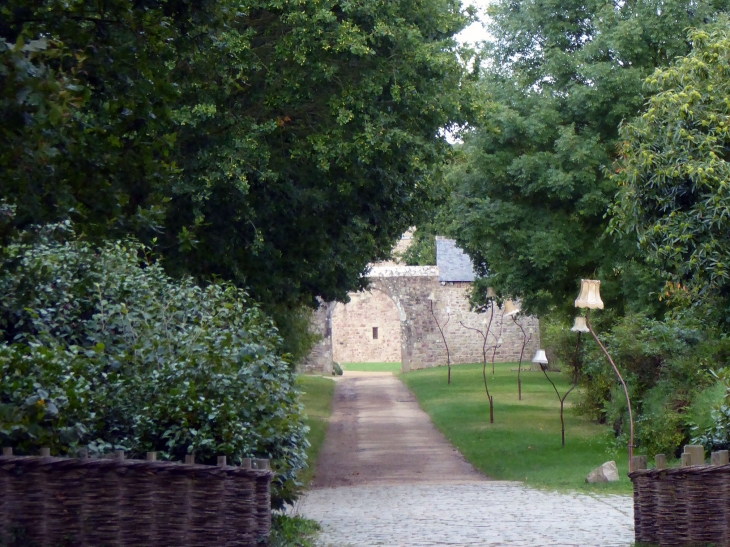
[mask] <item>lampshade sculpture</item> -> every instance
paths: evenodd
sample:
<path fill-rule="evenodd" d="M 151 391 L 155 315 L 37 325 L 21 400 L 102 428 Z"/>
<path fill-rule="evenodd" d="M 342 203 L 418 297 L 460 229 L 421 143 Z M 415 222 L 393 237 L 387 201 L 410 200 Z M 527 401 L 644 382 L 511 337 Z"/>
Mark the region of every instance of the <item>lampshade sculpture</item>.
<path fill-rule="evenodd" d="M 505 302 L 503 317 L 512 317 L 516 315 L 522 310 L 518 307 L 513 301 L 509 300 Z"/>
<path fill-rule="evenodd" d="M 546 365 L 548 364 L 548 360 L 545 351 L 539 348 L 536 352 L 535 356 L 533 357 L 532 362 L 535 363 L 540 364 L 542 369 L 546 367 L 542 367 L 542 365 Z"/>
<path fill-rule="evenodd" d="M 575 301 L 575 307 L 579 308 L 596 309 L 603 309 L 604 305 L 600 296 L 600 280 L 591 280 L 581 279 L 581 285 L 580 292 L 577 299 Z"/>
<path fill-rule="evenodd" d="M 574 322 L 574 324 L 570 331 L 574 332 L 583 333 L 590 332 L 587 326 L 586 322 L 586 318 L 582 316 L 576 316 Z"/>
<path fill-rule="evenodd" d="M 603 352 L 618 378 L 624 392 L 626 398 L 628 410 L 630 431 L 628 447 L 628 451 L 629 473 L 633 470 L 634 427 L 631 403 L 628 391 L 626 384 L 613 360 L 608 352 L 597 336 L 592 327 L 589 320 L 589 314 L 591 309 L 603 309 L 604 305 L 600 295 L 600 281 L 581 279 L 581 285 L 580 292 L 575 302 L 576 308 L 583 308 L 587 310 L 584 319 L 585 326 Z M 581 318 L 577 318 L 572 330 L 579 332 L 586 332 L 578 329 L 584 326 L 577 320 Z"/>
<path fill-rule="evenodd" d="M 488 299 L 492 299 L 496 297 L 496 293 L 493 287 L 488 287 L 486 293 L 486 298 Z"/>

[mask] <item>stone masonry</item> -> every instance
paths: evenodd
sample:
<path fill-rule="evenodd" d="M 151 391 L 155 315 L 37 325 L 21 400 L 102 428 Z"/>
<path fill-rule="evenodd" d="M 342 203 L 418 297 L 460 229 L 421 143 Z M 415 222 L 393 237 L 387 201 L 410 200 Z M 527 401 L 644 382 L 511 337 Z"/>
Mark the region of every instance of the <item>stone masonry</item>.
<path fill-rule="evenodd" d="M 472 328 L 484 331 L 484 320 L 489 321 L 492 310 L 479 314 L 469 311 L 469 280 L 446 280 L 440 277 L 440 266 L 405 266 L 392 263 L 382 263 L 372 266 L 368 274 L 370 289 L 367 293 L 353 293 L 349 304 L 323 304 L 315 315 L 313 327 L 324 337 L 302 366 L 306 370 L 331 371 L 331 362 L 401 362 L 403 372 L 447 364 L 447 352 L 436 322 L 443 328 L 452 364 L 481 362 L 484 338 Z M 539 324 L 536 318 L 517 315 L 517 325 L 512 318 L 503 318 L 501 309 L 495 306 L 487 347 L 493 347 L 500 335 L 504 343 L 496 350 L 495 362 L 518 361 L 525 341 L 523 363 L 528 364 L 539 346 Z M 440 239 L 436 244 L 450 256 L 463 262 L 465 254 L 449 240 Z M 466 276 L 460 266 L 444 269 L 452 279 Z M 432 315 L 429 297 L 432 293 L 435 297 Z M 374 339 L 373 328 L 377 328 L 378 339 Z M 524 338 L 520 326 L 525 330 Z"/>
<path fill-rule="evenodd" d="M 333 357 L 335 362 L 401 362 L 401 333 L 399 312 L 392 299 L 386 294 L 378 290 L 352 294 L 351 301 L 346 305 L 338 302 L 332 314 Z"/>

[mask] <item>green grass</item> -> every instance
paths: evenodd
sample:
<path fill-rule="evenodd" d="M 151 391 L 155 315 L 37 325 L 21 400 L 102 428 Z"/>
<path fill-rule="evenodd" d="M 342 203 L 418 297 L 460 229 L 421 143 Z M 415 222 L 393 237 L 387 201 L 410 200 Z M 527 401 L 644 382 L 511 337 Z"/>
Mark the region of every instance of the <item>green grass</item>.
<path fill-rule="evenodd" d="M 566 402 L 566 447 L 561 449 L 560 434 L 559 401 L 552 387 L 541 372 L 522 372 L 523 401 L 517 401 L 517 380 L 516 363 L 496 364 L 496 375 L 491 377 L 491 364 L 487 367 L 490 392 L 494 398 L 494 424 L 489 424 L 489 405 L 484 389 L 481 364 L 452 366 L 452 384 L 448 386 L 445 366 L 403 374 L 399 376 L 413 392 L 436 426 L 473 465 L 491 478 L 522 481 L 530 485 L 552 489 L 610 493 L 629 493 L 632 485 L 627 477 L 627 458 L 625 452 L 611 453 L 608 428 L 575 415 L 569 408 L 571 400 L 575 401 L 577 393 L 571 393 Z M 619 469 L 620 482 L 586 485 L 585 478 L 590 471 L 609 460 L 615 460 Z M 561 374 L 551 373 L 561 395 L 569 384 Z"/>
<path fill-rule="evenodd" d="M 268 547 L 315 547 L 315 542 L 317 534 L 321 531 L 321 527 L 316 521 L 296 516 L 289 516 L 275 513 L 272 517 L 272 525 L 271 532 L 268 543 Z"/>
<path fill-rule="evenodd" d="M 340 363 L 343 369 L 347 371 L 381 372 L 386 372 L 399 373 L 401 370 L 401 362 L 391 362 L 389 363 Z"/>
<path fill-rule="evenodd" d="M 310 446 L 307 450 L 307 459 L 309 466 L 301 472 L 298 478 L 306 488 L 310 484 L 313 477 L 317 456 L 324 440 L 328 419 L 331 413 L 331 400 L 336 383 L 331 379 L 326 377 L 310 375 L 298 375 L 297 384 L 303 393 L 301 398 L 306 416 L 305 423 L 309 426 L 310 430 L 308 438 Z"/>

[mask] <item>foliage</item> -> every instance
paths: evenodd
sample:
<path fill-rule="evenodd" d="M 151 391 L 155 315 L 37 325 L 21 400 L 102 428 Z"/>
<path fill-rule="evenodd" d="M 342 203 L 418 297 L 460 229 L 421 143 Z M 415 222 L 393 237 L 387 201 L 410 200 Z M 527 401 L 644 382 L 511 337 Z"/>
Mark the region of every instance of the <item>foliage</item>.
<path fill-rule="evenodd" d="M 315 521 L 297 516 L 290 516 L 282 514 L 274 514 L 272 517 L 272 527 L 268 545 L 271 547 L 314 547 L 316 535 L 321 529 L 320 525 Z"/>
<path fill-rule="evenodd" d="M 280 339 L 271 322 L 243 291 L 225 282 L 199 287 L 189 277 L 173 282 L 147 254 L 148 250 L 135 242 L 108 242 L 98 247 L 74 236 L 68 223 L 24 234 L 3 249 L 0 282 L 0 441 L 23 453 L 36 452 L 40 446 L 50 446 L 56 454 L 73 453 L 77 446 L 87 446 L 95 454 L 122 447 L 134 456 L 155 450 L 162 459 L 181 460 L 185 454 L 194 453 L 198 461 L 215 462 L 216 455 L 227 455 L 233 463 L 250 456 L 271 458 L 275 471 L 275 505 L 293 499 L 297 493 L 296 472 L 304 466 L 306 442 L 295 383 L 288 364 L 279 355 Z"/>
<path fill-rule="evenodd" d="M 702 431 L 697 436 L 692 439 L 693 444 L 700 444 L 704 446 L 707 451 L 730 450 L 730 405 L 723 404 L 712 411 L 712 415 L 713 424 Z"/>
<path fill-rule="evenodd" d="M 343 374 L 343 370 L 339 363 L 333 361 L 332 365 L 333 369 L 332 374 L 334 376 L 339 376 Z"/>
<path fill-rule="evenodd" d="M 12 187 L 23 187 L 32 190 L 40 190 L 33 186 L 34 182 L 48 177 L 66 149 L 73 145 L 73 127 L 72 114 L 83 105 L 88 93 L 78 85 L 72 72 L 51 68 L 50 64 L 58 64 L 70 56 L 62 44 L 44 39 L 9 43 L 0 35 L 0 119 L 4 120 L 0 128 L 0 180 L 4 198 L 10 197 Z M 20 209 L 34 216 L 41 216 L 45 205 L 38 195 L 30 191 L 16 196 L 15 202 Z M 8 237 L 8 225 L 0 226 L 0 243 Z"/>
<path fill-rule="evenodd" d="M 700 293 L 727 289 L 730 278 L 730 247 L 728 241 L 730 194 L 727 183 L 730 178 L 730 121 L 728 99 L 730 92 L 730 32 L 726 18 L 719 25 L 691 30 L 688 37 L 692 44 L 692 51 L 668 67 L 657 69 L 646 81 L 647 88 L 653 95 L 646 104 L 646 112 L 621 128 L 621 160 L 614 178 L 621 187 L 614 208 L 614 227 L 636 234 L 641 248 L 661 271 L 667 271 L 675 281 Z"/>
<path fill-rule="evenodd" d="M 465 120 L 468 84 L 461 85 L 461 54 L 453 37 L 471 18 L 458 0 L 336 2 L 332 0 L 305 0 L 298 2 L 207 0 L 200 2 L 145 2 L 73 0 L 7 0 L 0 8 L 0 37 L 23 48 L 44 35 L 50 48 L 28 60 L 40 69 L 35 79 L 12 67 L 19 53 L 2 46 L 2 65 L 15 71 L 13 86 L 3 85 L 3 107 L 16 123 L 0 133 L 0 162 L 0 192 L 18 208 L 16 227 L 73 219 L 77 230 L 89 237 L 120 237 L 131 233 L 163 256 L 169 273 L 194 275 L 198 279 L 222 278 L 244 286 L 272 313 L 313 304 L 317 296 L 327 300 L 342 299 L 366 282 L 360 276 L 369 261 L 386 258 L 398 237 L 418 220 L 438 189 L 437 169 L 451 151 L 440 130 Z M 43 85 L 39 106 L 13 103 L 7 98 L 30 92 Z M 59 110 L 59 122 L 42 117 L 44 110 Z M 41 130 L 49 152 L 35 150 Z"/>
<path fill-rule="evenodd" d="M 431 223 L 424 223 L 414 231 L 411 244 L 398 258 L 407 265 L 412 266 L 421 266 L 436 265 L 436 256 L 435 237 L 437 234 Z"/>
<path fill-rule="evenodd" d="M 718 380 L 718 384 L 722 387 L 723 393 L 723 401 L 713 406 L 710 416 L 710 423 L 703 428 L 698 424 L 694 424 L 693 430 L 696 436 L 692 441 L 696 444 L 702 444 L 709 451 L 726 450 L 730 449 L 730 369 L 726 368 L 722 368 L 719 372 L 711 371 L 713 377 Z"/>
<path fill-rule="evenodd" d="M 698 412 L 693 407 L 703 391 L 715 383 L 709 372 L 719 362 L 727 362 L 730 348 L 723 336 L 705 322 L 701 310 L 695 310 L 681 317 L 660 321 L 633 314 L 620 318 L 611 329 L 601 336 L 602 341 L 622 372 L 628 384 L 636 418 L 636 443 L 648 455 L 659 453 L 676 454 L 692 434 L 691 416 Z M 584 389 L 583 393 L 582 410 L 612 425 L 621 443 L 628 430 L 625 401 L 619 396 L 615 376 L 595 343 L 587 343 L 585 349 L 582 384 Z"/>
<path fill-rule="evenodd" d="M 700 25 L 730 8 L 728 1 L 651 0 L 644 2 L 616 2 L 579 0 L 540 2 L 502 0 L 490 5 L 492 44 L 482 54 L 485 58 L 480 85 L 493 102 L 490 118 L 464 137 L 463 157 L 452 175 L 454 188 L 448 214 L 452 233 L 473 260 L 480 276 L 487 277 L 475 294 L 479 301 L 487 284 L 496 287 L 498 294 L 521 298 L 524 311 L 542 314 L 555 310 L 567 315 L 581 277 L 598 277 L 606 283 L 606 303 L 613 307 L 644 311 L 661 286 L 646 269 L 632 241 L 615 241 L 604 235 L 608 223 L 605 214 L 616 190 L 607 172 L 616 156 L 619 122 L 642 109 L 642 81 L 656 68 L 689 51 L 684 29 L 692 25 Z"/>

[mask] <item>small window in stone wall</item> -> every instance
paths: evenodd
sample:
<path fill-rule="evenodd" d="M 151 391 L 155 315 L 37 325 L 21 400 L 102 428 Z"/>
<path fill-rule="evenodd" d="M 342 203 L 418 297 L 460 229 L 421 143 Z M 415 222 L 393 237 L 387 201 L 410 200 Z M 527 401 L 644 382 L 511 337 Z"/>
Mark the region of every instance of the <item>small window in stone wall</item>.
<path fill-rule="evenodd" d="M 378 327 L 373 327 L 372 330 L 372 338 L 375 340 L 379 339 L 378 338 Z"/>

